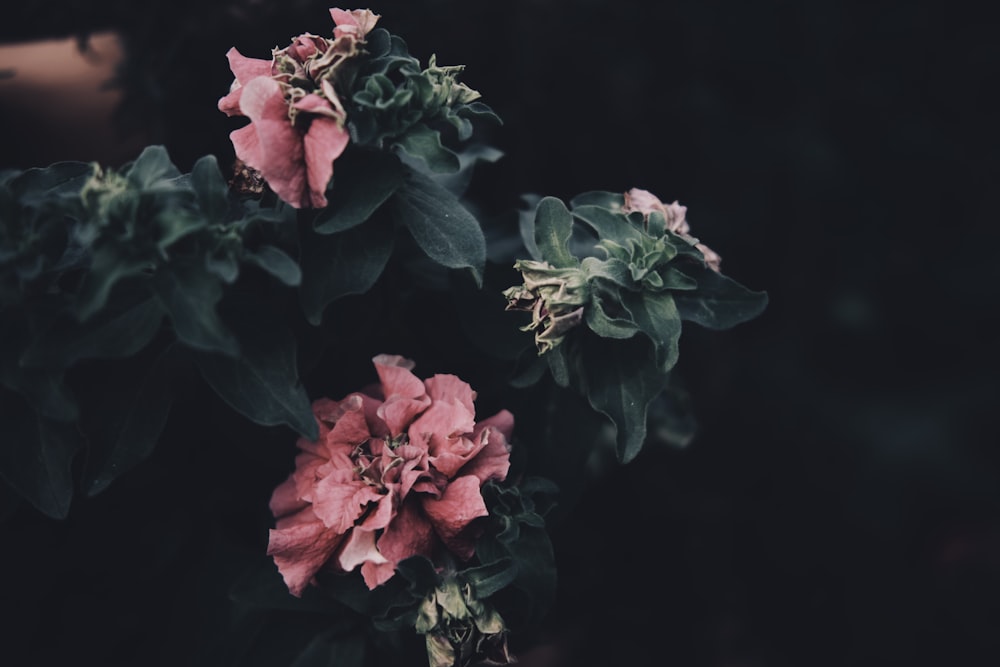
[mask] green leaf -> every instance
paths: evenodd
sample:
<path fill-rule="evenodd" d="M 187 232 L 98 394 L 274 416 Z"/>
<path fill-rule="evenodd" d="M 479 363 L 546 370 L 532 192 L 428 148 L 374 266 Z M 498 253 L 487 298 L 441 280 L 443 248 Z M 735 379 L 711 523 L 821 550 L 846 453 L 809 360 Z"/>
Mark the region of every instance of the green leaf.
<path fill-rule="evenodd" d="M 579 261 L 569 252 L 568 245 L 572 232 L 573 221 L 572 216 L 562 201 L 554 197 L 545 197 L 539 203 L 536 209 L 534 224 L 534 240 L 542 258 L 556 268 L 565 268 L 579 266 Z"/>
<path fill-rule="evenodd" d="M 302 279 L 302 272 L 297 262 L 280 248 L 269 245 L 263 245 L 255 251 L 247 251 L 244 256 L 244 260 L 259 267 L 273 276 L 286 285 L 291 286 L 298 286 Z"/>
<path fill-rule="evenodd" d="M 115 285 L 125 278 L 144 275 L 152 264 L 148 259 L 137 257 L 127 257 L 121 254 L 114 245 L 106 245 L 93 250 L 90 269 L 84 277 L 76 300 L 75 311 L 79 321 L 86 321 L 104 307 Z"/>
<path fill-rule="evenodd" d="M 614 303 L 616 295 L 606 290 L 592 290 L 590 302 L 585 310 L 585 321 L 591 331 L 604 338 L 623 339 L 633 336 L 639 329 L 638 325 L 628 317 L 614 316 L 610 315 L 604 305 L 617 306 L 616 310 L 623 310 L 619 305 Z"/>
<path fill-rule="evenodd" d="M 166 149 L 161 145 L 147 146 L 126 170 L 128 180 L 139 189 L 151 189 L 165 181 L 176 179 L 182 175 L 170 159 Z"/>
<path fill-rule="evenodd" d="M 73 320 L 58 319 L 30 343 L 21 358 L 21 365 L 27 367 L 67 368 L 80 360 L 102 358 L 119 358 L 131 356 L 143 348 L 159 330 L 164 314 L 160 304 L 153 296 L 145 295 L 138 300 L 132 299 L 100 311 L 93 317 L 81 324 Z"/>
<path fill-rule="evenodd" d="M 56 519 L 64 519 L 68 514 L 73 494 L 72 461 L 81 444 L 75 425 L 49 421 L 30 409 L 4 397 L 0 402 L 0 412 L 4 426 L 5 438 L 0 450 L 0 474 L 5 482 L 43 514 Z"/>
<path fill-rule="evenodd" d="M 628 263 L 614 257 L 604 260 L 594 257 L 585 257 L 580 265 L 590 279 L 600 279 L 611 283 L 616 286 L 634 289 L 635 285 Z"/>
<path fill-rule="evenodd" d="M 191 259 L 177 260 L 156 273 L 152 282 L 154 292 L 171 319 L 178 339 L 191 348 L 208 351 L 217 351 L 235 357 L 239 350 L 237 341 L 219 317 L 216 307 L 223 294 L 223 289 L 219 279 L 207 271 L 203 265 Z"/>
<path fill-rule="evenodd" d="M 477 219 L 465 209 L 454 195 L 432 179 L 408 168 L 404 184 L 394 195 L 396 217 L 406 226 L 417 243 L 430 258 L 447 268 L 467 268 L 471 270 L 477 283 L 481 285 L 486 256 L 485 238 Z"/>
<path fill-rule="evenodd" d="M 328 206 L 319 213 L 314 222 L 314 229 L 321 234 L 331 234 L 349 229 L 367 220 L 400 186 L 403 180 L 403 168 L 398 158 L 390 152 L 359 150 L 339 159 L 331 187 Z"/>
<path fill-rule="evenodd" d="M 32 168 L 26 170 L 11 180 L 8 187 L 14 192 L 22 205 L 36 207 L 52 205 L 57 198 L 68 196 L 77 197 L 82 187 L 93 173 L 93 165 L 81 162 L 58 162 L 44 168 Z"/>
<path fill-rule="evenodd" d="M 572 209 L 572 214 L 579 218 L 595 231 L 600 240 L 609 240 L 626 247 L 630 239 L 639 242 L 643 235 L 639 229 L 627 220 L 625 216 L 610 211 L 602 207 L 590 205 L 577 206 Z"/>
<path fill-rule="evenodd" d="M 640 329 L 648 336 L 655 346 L 658 365 L 663 372 L 669 371 L 677 362 L 679 351 L 679 340 L 682 328 L 682 321 L 673 297 L 670 292 L 651 292 L 646 291 L 639 293 L 625 293 L 624 304 L 629 310 Z"/>
<path fill-rule="evenodd" d="M 668 375 L 662 371 L 652 344 L 642 336 L 624 340 L 608 340 L 590 336 L 586 338 L 576 371 L 583 377 L 584 391 L 591 406 L 611 419 L 615 426 L 618 460 L 624 464 L 629 462 L 641 451 L 646 435 L 646 418 L 648 405 L 666 387 Z"/>
<path fill-rule="evenodd" d="M 476 599 L 483 600 L 511 584 L 517 578 L 518 570 L 517 563 L 511 558 L 502 558 L 485 565 L 464 570 L 462 576 L 473 588 Z"/>
<path fill-rule="evenodd" d="M 403 137 L 396 140 L 395 144 L 408 154 L 423 160 L 432 172 L 439 173 L 457 173 L 461 166 L 458 156 L 451 150 L 443 146 L 439 132 L 422 123 L 418 123 L 409 129 Z"/>
<path fill-rule="evenodd" d="M 117 478 L 149 457 L 158 442 L 167 420 L 173 401 L 173 394 L 170 384 L 172 366 L 175 362 L 174 349 L 172 345 L 157 357 L 136 387 L 117 387 L 114 409 L 106 410 L 107 420 L 98 426 L 102 429 L 90 442 L 84 475 L 83 487 L 88 496 L 95 496 L 104 490 Z"/>
<path fill-rule="evenodd" d="M 608 191 L 590 191 L 592 192 L 581 193 L 570 200 L 570 207 L 575 210 L 576 208 L 584 206 L 595 206 L 607 209 L 614 212 L 621 212 L 624 205 L 624 197 L 623 193 L 612 192 Z"/>
<path fill-rule="evenodd" d="M 222 223 L 228 220 L 230 207 L 229 188 L 214 155 L 206 155 L 197 160 L 192 169 L 190 176 L 190 183 L 195 192 L 199 206 L 207 221 L 215 223 Z"/>
<path fill-rule="evenodd" d="M 196 353 L 195 361 L 203 377 L 226 403 L 252 421 L 267 426 L 286 424 L 303 436 L 311 440 L 317 439 L 319 433 L 309 398 L 300 381 L 297 364 L 295 339 L 281 322 L 244 312 L 240 324 L 240 357 L 234 357 L 204 352 Z"/>
<path fill-rule="evenodd" d="M 768 302 L 767 292 L 751 290 L 737 282 L 707 267 L 687 268 L 686 269 L 698 283 L 697 291 L 675 292 L 674 297 L 681 319 L 692 321 L 709 329 L 722 330 L 753 319 L 762 313 Z"/>
<path fill-rule="evenodd" d="M 301 262 L 303 276 L 299 292 L 301 305 L 309 323 L 319 326 L 326 306 L 337 299 L 348 295 L 365 293 L 373 286 L 386 266 L 393 247 L 393 230 L 388 221 L 374 219 L 371 224 L 363 225 L 333 235 L 323 236 L 303 230 Z"/>

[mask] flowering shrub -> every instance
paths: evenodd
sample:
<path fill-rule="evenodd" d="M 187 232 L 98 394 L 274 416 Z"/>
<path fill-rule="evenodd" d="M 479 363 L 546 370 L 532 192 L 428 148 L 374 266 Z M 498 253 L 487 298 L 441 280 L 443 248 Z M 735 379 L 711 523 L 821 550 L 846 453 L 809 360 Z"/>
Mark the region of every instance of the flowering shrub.
<path fill-rule="evenodd" d="M 320 427 L 319 440 L 300 439 L 295 471 L 273 494 L 270 506 L 277 519 L 277 528 L 271 532 L 269 549 L 292 594 L 299 595 L 318 570 L 328 563 L 339 571 L 350 571 L 360 565 L 366 585 L 371 589 L 388 581 L 400 561 L 419 554 L 435 561 L 442 550 L 464 561 L 474 554 L 475 520 L 488 514 L 480 489 L 489 480 L 505 480 L 509 467 L 509 443 L 514 417 L 506 410 L 476 424 L 473 390 L 454 375 L 437 375 L 422 382 L 411 373 L 413 363 L 398 356 L 380 355 L 373 359 L 380 378 L 380 388 L 372 394 L 353 393 L 340 401 L 321 399 L 312 405 Z"/>
<path fill-rule="evenodd" d="M 499 120 L 476 91 L 458 80 L 462 67 L 419 62 L 371 9 L 333 10 L 327 36 L 302 33 L 265 60 L 227 52 L 235 82 L 217 104 L 225 114 L 250 120 L 232 132 L 233 164 L 205 155 L 183 174 L 159 145 L 117 168 L 74 162 L 0 173 L 0 410 L 10 437 L 0 449 L 0 477 L 13 493 L 47 517 L 64 519 L 74 503 L 101 493 L 162 447 L 200 441 L 210 420 L 176 417 L 192 407 L 224 411 L 281 464 L 268 466 L 270 501 L 248 511 L 263 514 L 251 565 L 231 582 L 229 629 L 267 623 L 249 611 L 323 613 L 321 628 L 291 649 L 297 664 L 399 664 L 414 657 L 412 639 L 432 666 L 511 662 L 520 647 L 530 646 L 555 599 L 558 556 L 549 537 L 553 503 L 567 516 L 595 474 L 592 462 L 606 455 L 627 465 L 653 440 L 685 444 L 692 438 L 674 377 L 681 333 L 688 323 L 723 330 L 760 315 L 768 298 L 721 273 L 721 258 L 692 234 L 685 207 L 642 190 L 584 192 L 568 202 L 546 196 L 511 218 L 478 216 L 467 190 L 478 163 L 500 158 L 476 133 Z M 378 382 L 361 391 L 367 371 L 356 360 L 373 359 Z M 475 401 L 504 408 L 477 422 Z M 426 380 L 414 375 L 415 362 L 434 371 Z"/>

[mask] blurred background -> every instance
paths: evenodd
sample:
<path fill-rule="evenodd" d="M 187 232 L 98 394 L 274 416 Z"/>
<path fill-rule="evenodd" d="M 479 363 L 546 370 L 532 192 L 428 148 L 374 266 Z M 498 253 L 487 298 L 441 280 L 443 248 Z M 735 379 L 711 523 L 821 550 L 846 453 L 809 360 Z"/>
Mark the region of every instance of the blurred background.
<path fill-rule="evenodd" d="M 685 329 L 678 372 L 689 390 L 699 431 L 686 448 L 648 447 L 635 462 L 598 480 L 565 531 L 593 541 L 555 537 L 563 583 L 546 650 L 528 655 L 538 663 L 721 666 L 1000 665 L 1000 280 L 998 215 L 1000 42 L 995 21 L 956 2 L 731 0 L 514 0 L 504 3 L 386 0 L 369 8 L 423 60 L 468 65 L 463 77 L 505 121 L 487 137 L 506 157 L 477 171 L 473 194 L 493 208 L 514 207 L 523 192 L 570 198 L 583 191 L 643 188 L 687 206 L 693 232 L 722 256 L 724 273 L 771 296 L 763 317 L 726 332 Z M 0 168 L 39 166 L 63 159 L 124 163 L 148 143 L 163 143 L 182 171 L 207 152 L 230 161 L 233 123 L 215 108 L 232 80 L 224 55 L 230 45 L 258 58 L 302 31 L 323 32 L 328 24 L 327 2 L 23 0 L 0 21 Z M 193 555 L 218 526 L 217 496 L 156 502 L 166 483 L 148 469 L 78 508 L 62 524 L 14 509 L 4 543 L 13 564 L 2 574 L 20 619 L 6 631 L 41 645 L 34 664 L 89 654 L 100 664 L 195 664 L 185 657 L 200 616 L 184 608 L 187 589 L 211 584 L 211 571 Z M 212 452 L 157 453 L 162 469 L 181 471 Z M 148 534 L 176 534 L 175 551 L 165 553 Z M 270 478 L 250 461 L 243 481 L 248 487 Z M 163 647 L 144 663 L 134 661 L 148 645 Z M 192 537 L 190 516 L 206 520 Z"/>

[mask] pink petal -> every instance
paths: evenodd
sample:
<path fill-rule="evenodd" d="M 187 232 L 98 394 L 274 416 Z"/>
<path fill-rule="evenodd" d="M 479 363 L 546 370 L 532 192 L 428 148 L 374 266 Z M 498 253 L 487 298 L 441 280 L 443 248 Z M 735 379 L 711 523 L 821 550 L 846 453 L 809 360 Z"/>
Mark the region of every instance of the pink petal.
<path fill-rule="evenodd" d="M 367 9 L 359 9 L 348 11 L 337 8 L 330 8 L 330 14 L 336 26 L 334 33 L 335 37 L 339 37 L 345 34 L 355 35 L 358 39 L 363 39 L 365 35 L 373 29 L 380 16 Z"/>
<path fill-rule="evenodd" d="M 409 370 L 413 367 L 413 363 L 401 357 L 389 355 L 378 355 L 373 360 L 381 382 L 385 400 L 378 410 L 378 415 L 386 424 L 391 435 L 395 437 L 404 433 L 414 417 L 424 410 L 430 403 L 430 398 L 426 396 L 424 383 Z"/>
<path fill-rule="evenodd" d="M 351 530 L 347 538 L 343 543 L 336 559 L 337 564 L 346 572 L 352 571 L 359 565 L 370 562 L 376 564 L 389 562 L 376 548 L 374 531 L 362 530 L 356 528 Z"/>
<path fill-rule="evenodd" d="M 500 431 L 508 441 L 512 437 L 514 425 L 514 416 L 507 410 L 500 410 L 498 413 L 488 418 L 477 423 L 473 432 L 474 437 L 487 428 L 491 428 Z"/>
<path fill-rule="evenodd" d="M 455 402 L 464 406 L 468 412 L 474 415 L 475 411 L 474 404 L 476 392 L 472 390 L 470 385 L 456 376 L 448 374 L 437 374 L 425 381 L 428 395 L 435 401 Z"/>
<path fill-rule="evenodd" d="M 371 436 L 363 410 L 363 406 L 360 396 L 354 395 L 342 402 L 344 409 L 330 431 L 326 442 L 346 445 L 352 449 L 358 445 L 367 441 Z"/>
<path fill-rule="evenodd" d="M 251 80 L 258 77 L 270 77 L 272 64 L 271 60 L 244 57 L 234 46 L 226 54 L 231 70 L 239 83 L 244 86 Z"/>
<path fill-rule="evenodd" d="M 395 494 L 390 492 L 379 497 L 375 510 L 371 512 L 356 526 L 355 530 L 359 526 L 368 531 L 373 531 L 384 528 L 389 525 L 395 514 Z"/>
<path fill-rule="evenodd" d="M 323 116 L 312 117 L 304 139 L 304 150 L 310 200 L 313 207 L 318 208 L 327 206 L 325 192 L 333 174 L 333 163 L 343 152 L 349 141 L 349 132 L 335 119 Z"/>
<path fill-rule="evenodd" d="M 369 502 L 378 502 L 382 496 L 373 487 L 356 478 L 354 471 L 349 468 L 345 470 L 339 470 L 317 482 L 313 496 L 313 509 L 317 516 L 329 529 L 339 533 L 346 533 L 363 514 Z"/>
<path fill-rule="evenodd" d="M 471 475 L 479 479 L 480 485 L 491 479 L 501 481 L 505 479 L 509 471 L 510 465 L 510 450 L 503 432 L 498 429 L 489 428 L 481 433 L 480 437 L 483 442 L 483 446 L 479 453 L 461 469 L 460 473 L 464 476 Z"/>
<path fill-rule="evenodd" d="M 396 563 L 414 555 L 432 556 L 434 541 L 434 531 L 427 518 L 421 511 L 418 504 L 409 502 L 402 504 L 396 516 L 377 542 L 379 552 L 387 559 L 388 563 L 376 564 L 369 562 L 362 565 L 362 573 L 368 588 L 372 589 L 388 580 L 394 573 Z"/>
<path fill-rule="evenodd" d="M 450 551 L 464 559 L 470 558 L 474 552 L 474 545 L 466 531 L 474 519 L 489 515 L 480 491 L 480 479 L 471 475 L 457 478 L 448 485 L 440 499 L 428 498 L 423 499 L 423 508 L 433 524 L 435 530 Z"/>
<path fill-rule="evenodd" d="M 289 527 L 270 530 L 267 554 L 272 556 L 290 592 L 298 597 L 320 569 L 325 565 L 344 537 L 325 528 L 321 522 L 315 520 L 298 522 Z"/>
<path fill-rule="evenodd" d="M 302 500 L 299 494 L 296 482 L 294 475 L 291 475 L 274 489 L 269 503 L 269 507 L 272 513 L 277 519 L 286 516 L 296 513 L 308 506 L 308 502 Z"/>
<path fill-rule="evenodd" d="M 248 82 L 245 86 L 240 102 L 242 112 L 251 119 L 256 138 L 255 144 L 239 144 L 235 137 L 233 142 L 238 157 L 250 166 L 258 170 L 269 185 L 282 199 L 298 209 L 311 203 L 308 187 L 304 149 L 301 135 L 292 124 L 289 118 L 287 105 L 278 83 L 271 78 L 259 77 Z"/>

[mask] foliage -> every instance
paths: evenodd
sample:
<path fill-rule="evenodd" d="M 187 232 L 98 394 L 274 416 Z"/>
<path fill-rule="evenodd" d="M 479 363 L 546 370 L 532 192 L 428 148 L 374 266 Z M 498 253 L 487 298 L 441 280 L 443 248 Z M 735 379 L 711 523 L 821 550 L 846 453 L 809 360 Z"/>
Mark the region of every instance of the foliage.
<path fill-rule="evenodd" d="M 465 190 L 478 161 L 498 159 L 497 150 L 472 140 L 478 125 L 499 120 L 476 92 L 456 80 L 462 67 L 420 66 L 401 39 L 380 28 L 372 30 L 345 83 L 344 109 L 351 142 L 338 158 L 323 209 L 294 208 L 263 183 L 250 188 L 238 165 L 229 179 L 211 154 L 182 174 L 162 146 L 152 146 L 120 169 L 78 162 L 0 173 L 0 405 L 7 434 L 0 452 L 0 479 L 20 498 L 48 517 L 64 520 L 76 505 L 102 493 L 151 456 L 199 427 L 172 421 L 173 405 L 191 392 L 205 396 L 249 424 L 258 437 L 277 431 L 290 441 L 320 437 L 310 399 L 347 390 L 363 375 L 357 360 L 399 351 L 443 373 L 467 364 L 483 397 L 514 412 L 513 468 L 506 482 L 483 487 L 487 510 L 472 561 L 460 563 L 410 557 L 387 584 L 368 591 L 356 572 L 323 575 L 302 599 L 290 596 L 268 559 L 258 553 L 232 591 L 234 628 L 270 613 L 318 614 L 324 620 L 297 651 L 294 664 L 365 664 L 376 651 L 409 650 L 418 633 L 433 665 L 510 659 L 507 641 L 531 635 L 555 601 L 557 561 L 547 522 L 558 511 L 566 515 L 585 491 L 593 460 L 611 447 L 619 464 L 630 463 L 653 437 L 685 445 L 691 426 L 674 375 L 683 321 L 722 330 L 760 315 L 768 298 L 717 272 L 694 239 L 670 230 L 662 216 L 626 212 L 620 193 L 588 192 L 568 202 L 544 196 L 512 226 L 508 218 L 480 219 Z M 503 309 L 529 311 L 532 321 Z"/>

